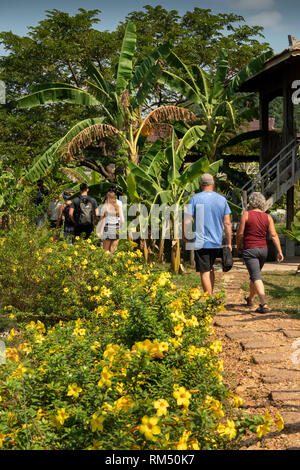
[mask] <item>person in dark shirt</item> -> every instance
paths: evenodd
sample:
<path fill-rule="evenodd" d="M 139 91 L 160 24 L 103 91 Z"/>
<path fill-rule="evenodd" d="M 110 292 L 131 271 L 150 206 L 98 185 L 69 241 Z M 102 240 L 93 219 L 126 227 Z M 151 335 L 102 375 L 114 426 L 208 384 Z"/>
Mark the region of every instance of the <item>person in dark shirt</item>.
<path fill-rule="evenodd" d="M 98 205 L 95 199 L 89 196 L 88 195 L 89 188 L 85 182 L 80 185 L 80 196 L 73 199 L 69 212 L 70 219 L 75 224 L 74 233 L 74 237 L 81 236 L 83 233 L 85 239 L 89 238 L 94 229 L 95 219 L 97 215 L 96 211 Z"/>
<path fill-rule="evenodd" d="M 60 210 L 57 221 L 56 228 L 58 230 L 61 225 L 62 218 L 64 219 L 63 230 L 63 235 L 70 245 L 71 244 L 73 243 L 73 239 L 75 226 L 73 222 L 70 218 L 70 217 L 69 213 L 72 201 L 71 202 L 71 198 L 73 190 L 65 190 L 63 193 L 63 197 L 64 201 L 60 208 Z"/>
<path fill-rule="evenodd" d="M 48 191 L 44 186 L 43 180 L 38 180 L 37 182 L 37 186 L 38 190 L 35 196 L 33 201 L 36 208 L 40 208 L 36 211 L 38 212 L 38 216 L 36 220 L 36 225 L 39 229 L 40 228 L 44 225 L 45 222 L 47 217 L 47 213 L 46 209 L 43 205 L 45 197 L 46 196 L 48 195 Z"/>

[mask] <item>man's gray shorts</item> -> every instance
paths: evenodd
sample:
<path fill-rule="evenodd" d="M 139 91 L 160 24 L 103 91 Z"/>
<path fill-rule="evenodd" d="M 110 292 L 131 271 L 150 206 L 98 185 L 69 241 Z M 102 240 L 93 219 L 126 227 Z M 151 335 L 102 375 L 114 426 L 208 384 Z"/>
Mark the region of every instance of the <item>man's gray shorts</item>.
<path fill-rule="evenodd" d="M 267 259 L 268 252 L 268 248 L 251 248 L 242 251 L 242 255 L 249 273 L 251 281 L 261 280 L 261 270 L 263 266 Z"/>

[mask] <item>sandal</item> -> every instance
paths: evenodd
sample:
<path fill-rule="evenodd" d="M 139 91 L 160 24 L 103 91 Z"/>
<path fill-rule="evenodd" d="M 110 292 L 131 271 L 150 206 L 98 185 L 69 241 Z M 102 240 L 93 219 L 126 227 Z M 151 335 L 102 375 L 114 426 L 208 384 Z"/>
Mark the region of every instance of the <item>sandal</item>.
<path fill-rule="evenodd" d="M 267 307 L 265 307 L 266 304 L 261 305 L 260 303 L 259 306 L 255 311 L 255 312 L 260 313 L 269 313 L 270 311 L 271 310 Z"/>
<path fill-rule="evenodd" d="M 245 300 L 248 307 L 254 306 L 253 305 L 253 301 L 250 301 L 250 298 L 246 296 L 245 295 L 244 300 Z"/>

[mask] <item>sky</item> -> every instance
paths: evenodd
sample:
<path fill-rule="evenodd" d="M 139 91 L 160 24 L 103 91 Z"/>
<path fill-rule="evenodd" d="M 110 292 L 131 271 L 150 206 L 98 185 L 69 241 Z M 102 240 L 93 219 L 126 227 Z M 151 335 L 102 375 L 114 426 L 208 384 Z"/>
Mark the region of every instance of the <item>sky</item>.
<path fill-rule="evenodd" d="M 288 33 L 300 40 L 300 4 L 299 0 L 242 0 L 163 0 L 159 1 L 143 0 L 65 0 L 0 0 L 0 31 L 11 31 L 16 34 L 24 36 L 28 34 L 28 27 L 37 25 L 39 21 L 45 18 L 45 10 L 57 9 L 73 15 L 78 12 L 78 7 L 87 10 L 98 9 L 102 11 L 99 16 L 100 21 L 94 28 L 111 31 L 122 21 L 129 12 L 136 10 L 142 10 L 143 6 L 148 4 L 153 6 L 161 5 L 168 10 L 174 9 L 178 11 L 179 15 L 183 15 L 186 11 L 192 11 L 195 7 L 211 9 L 213 13 L 227 13 L 232 12 L 243 16 L 249 25 L 259 25 L 264 27 L 265 40 L 269 42 L 275 53 L 282 52 L 288 45 Z M 5 53 L 0 44 L 0 55 Z"/>

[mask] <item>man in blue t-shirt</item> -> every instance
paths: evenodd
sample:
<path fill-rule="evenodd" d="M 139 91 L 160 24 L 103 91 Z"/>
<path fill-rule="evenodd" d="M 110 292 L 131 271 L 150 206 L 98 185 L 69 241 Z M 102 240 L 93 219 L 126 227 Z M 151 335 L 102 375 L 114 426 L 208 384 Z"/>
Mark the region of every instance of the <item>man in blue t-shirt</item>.
<path fill-rule="evenodd" d="M 191 225 L 192 219 L 194 222 L 194 243 L 196 271 L 200 273 L 203 291 L 211 295 L 214 288 L 214 270 L 213 266 L 216 258 L 222 257 L 223 227 L 225 231 L 225 245 L 232 251 L 231 239 L 232 235 L 230 215 L 231 211 L 225 197 L 214 192 L 214 179 L 212 175 L 208 174 L 203 174 L 200 179 L 201 192 L 194 195 L 190 200 L 187 207 L 184 224 L 184 234 L 187 234 L 187 228 Z"/>

